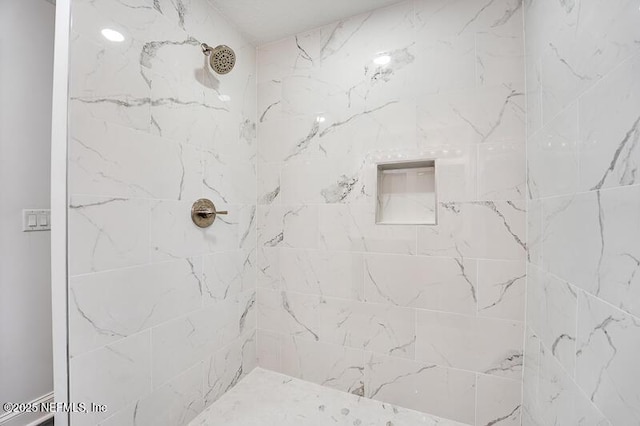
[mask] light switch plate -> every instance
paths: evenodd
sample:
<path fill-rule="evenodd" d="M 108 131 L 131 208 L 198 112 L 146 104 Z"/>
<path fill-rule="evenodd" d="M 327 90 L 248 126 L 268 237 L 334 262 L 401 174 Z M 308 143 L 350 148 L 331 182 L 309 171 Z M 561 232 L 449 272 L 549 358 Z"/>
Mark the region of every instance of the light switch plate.
<path fill-rule="evenodd" d="M 50 216 L 50 209 L 25 209 L 22 211 L 23 223 L 23 232 L 48 231 L 51 229 L 50 224 L 51 223 Z"/>

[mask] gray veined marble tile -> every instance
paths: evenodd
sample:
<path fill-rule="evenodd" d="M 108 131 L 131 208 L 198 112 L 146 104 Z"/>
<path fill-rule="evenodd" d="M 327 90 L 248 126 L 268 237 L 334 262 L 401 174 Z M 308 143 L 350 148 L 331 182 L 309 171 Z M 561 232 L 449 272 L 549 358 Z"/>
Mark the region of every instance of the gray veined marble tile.
<path fill-rule="evenodd" d="M 416 339 L 416 360 L 441 366 L 458 368 L 481 373 L 516 379 L 521 377 L 523 358 L 523 326 L 521 322 L 501 320 L 422 310 L 418 310 Z"/>
<path fill-rule="evenodd" d="M 257 286 L 266 288 L 275 289 L 281 288 L 280 283 L 280 259 L 279 261 L 280 252 L 280 248 L 262 247 L 257 248 Z"/>
<path fill-rule="evenodd" d="M 640 226 L 637 220 L 640 205 L 637 186 L 632 186 L 581 194 L 571 198 L 561 198 L 545 201 L 545 217 L 544 264 L 548 270 L 575 285 L 602 298 L 628 312 L 636 315 L 639 311 L 636 294 L 640 289 L 636 272 L 640 255 L 637 242 L 640 235 Z M 566 250 L 567 244 L 578 249 Z"/>
<path fill-rule="evenodd" d="M 526 116 L 527 134 L 532 135 L 540 130 L 542 126 L 542 100 L 541 63 L 540 58 L 533 58 L 531 52 L 533 49 L 527 42 L 526 51 L 527 54 L 526 59 L 526 100 L 527 112 Z M 529 4 L 534 2 L 528 2 Z"/>
<path fill-rule="evenodd" d="M 481 144 L 478 148 L 478 191 L 477 200 L 525 200 L 526 174 L 525 146 L 522 140 L 514 142 L 502 142 Z"/>
<path fill-rule="evenodd" d="M 385 152 L 396 152 L 403 149 L 410 150 L 420 146 L 416 131 L 417 120 L 415 107 L 415 103 L 411 97 L 400 97 L 396 95 L 371 105 L 369 101 L 363 101 L 365 105 L 350 112 L 345 118 L 341 120 L 333 116 L 331 111 L 324 113 L 320 119 L 324 119 L 319 132 L 319 142 L 320 158 L 347 164 L 340 166 L 352 175 L 360 168 L 363 159 L 372 152 L 380 151 Z M 344 144 L 345 139 L 352 142 L 348 144 Z"/>
<path fill-rule="evenodd" d="M 333 204 L 318 206 L 319 216 L 318 247 L 329 250 L 408 254 L 415 254 L 416 248 L 416 236 L 415 227 L 402 225 L 390 225 L 380 226 L 375 224 L 375 213 L 373 204 Z"/>
<path fill-rule="evenodd" d="M 179 375 L 129 406 L 119 411 L 97 425 L 101 426 L 134 426 L 138 424 L 149 424 L 169 426 L 186 425 L 204 409 L 202 388 L 203 384 L 202 375 L 203 366 L 201 363 Z"/>
<path fill-rule="evenodd" d="M 425 37 L 416 39 L 420 54 L 417 57 L 416 61 L 419 73 L 419 93 L 453 92 L 457 91 L 472 90 L 476 87 L 476 38 L 475 34 L 470 33 L 462 35 L 444 35 L 436 37 Z"/>
<path fill-rule="evenodd" d="M 70 333 L 73 337 L 70 341 L 70 355 L 76 356 L 88 351 L 124 338 L 195 310 L 201 307 L 203 286 L 202 277 L 202 259 L 194 258 L 140 266 L 126 269 L 120 269 L 94 274 L 87 274 L 71 278 L 70 286 L 70 300 L 69 321 Z"/>
<path fill-rule="evenodd" d="M 162 324 L 152 329 L 153 376 L 154 386 L 158 386 L 178 374 L 200 362 L 212 354 L 220 350 L 239 336 L 240 332 L 239 311 L 238 303 L 234 300 L 227 300 L 194 312 L 188 315 Z"/>
<path fill-rule="evenodd" d="M 460 202 L 473 201 L 477 200 L 478 175 L 477 171 L 478 167 L 478 147 L 476 144 L 462 145 L 453 145 L 445 144 L 441 146 L 436 146 L 428 142 L 424 149 L 425 155 L 432 157 L 438 158 L 437 196 L 439 202 Z"/>
<path fill-rule="evenodd" d="M 245 291 L 255 287 L 256 279 L 256 265 L 255 252 L 246 250 L 237 250 L 235 251 L 227 251 L 203 256 L 203 294 L 205 303 L 213 303 L 227 299 L 232 298 Z"/>
<path fill-rule="evenodd" d="M 520 426 L 521 424 L 522 384 L 520 380 L 511 380 L 487 375 L 479 374 L 477 377 L 477 411 L 476 424 L 488 426 L 498 424 Z"/>
<path fill-rule="evenodd" d="M 257 208 L 257 242 L 259 247 L 269 249 L 277 247 L 283 244 L 284 238 L 283 207 L 279 205 L 259 205 Z"/>
<path fill-rule="evenodd" d="M 364 288 L 366 301 L 404 307 L 412 307 L 462 313 L 474 315 L 476 313 L 478 288 L 477 281 L 477 261 L 465 259 L 388 255 L 367 255 L 365 259 Z"/>
<path fill-rule="evenodd" d="M 580 189 L 589 190 L 638 184 L 637 173 L 640 161 L 640 102 L 634 94 L 638 93 L 640 86 L 635 77 L 640 69 L 640 53 L 624 63 L 585 94 L 579 101 L 580 125 Z"/>
<path fill-rule="evenodd" d="M 185 218 L 190 211 L 193 201 L 180 201 L 161 200 L 157 201 L 150 201 L 149 222 L 149 240 L 150 256 L 153 261 L 160 261 L 197 256 L 201 255 L 206 252 L 205 248 L 204 231 L 194 226 L 191 221 Z M 215 227 L 218 228 L 220 223 L 216 221 Z"/>
<path fill-rule="evenodd" d="M 320 305 L 319 310 L 320 316 L 319 325 L 320 331 L 318 335 L 320 341 L 343 345 L 349 347 L 371 351 L 376 353 L 411 359 L 414 359 L 416 338 L 415 331 L 415 313 L 413 309 L 380 304 L 366 303 L 339 299 L 325 298 Z"/>
<path fill-rule="evenodd" d="M 517 34 L 521 30 L 522 12 L 522 0 L 511 0 L 499 2 L 478 2 L 471 0 L 467 0 L 450 3 L 445 0 L 438 1 L 422 1 L 416 2 L 416 27 L 419 35 L 431 37 L 441 35 L 459 35 L 467 33 L 481 33 L 490 32 L 494 34 L 505 35 Z"/>
<path fill-rule="evenodd" d="M 211 227 L 203 229 L 204 243 L 204 251 L 209 253 L 230 251 L 239 249 L 242 243 L 246 246 L 241 248 L 249 248 L 250 244 L 245 243 L 253 231 L 250 224 L 252 220 L 251 215 L 252 206 L 218 203 L 216 203 L 216 209 L 229 211 L 231 214 L 217 216 L 216 221 Z M 187 221 L 188 225 L 192 226 L 193 224 Z"/>
<path fill-rule="evenodd" d="M 254 163 L 250 161 L 239 161 L 230 163 L 226 163 L 217 158 L 217 152 L 205 151 L 203 153 L 204 164 L 203 181 L 203 195 L 208 198 L 219 200 L 226 204 L 251 204 L 255 202 L 257 196 L 256 191 L 256 167 Z"/>
<path fill-rule="evenodd" d="M 275 370 L 287 375 L 360 396 L 364 396 L 364 362 L 365 354 L 362 350 L 345 347 L 341 345 L 330 344 L 280 335 L 281 367 Z"/>
<path fill-rule="evenodd" d="M 220 124 L 225 121 L 240 121 L 240 118 L 234 115 L 227 104 L 221 101 L 213 102 L 205 102 L 203 93 L 185 91 L 184 87 L 169 77 L 146 70 L 145 76 L 152 82 L 150 105 L 150 132 L 170 140 L 178 141 L 206 148 L 212 147 L 216 137 L 223 133 L 225 127 Z M 199 47 L 199 43 L 193 39 L 185 45 L 188 49 L 186 53 L 193 56 L 194 50 Z M 185 81 L 187 77 L 172 77 L 179 80 Z M 185 67 L 185 71 L 193 72 L 189 67 Z M 198 62 L 199 66 L 204 68 L 204 63 Z M 237 132 L 234 139 L 238 139 Z"/>
<path fill-rule="evenodd" d="M 156 390 L 150 395 L 140 400 L 136 405 L 133 417 L 133 425 L 140 424 L 169 425 L 182 425 L 187 424 L 197 416 L 204 408 L 202 382 L 202 364 L 198 365 L 178 376 Z"/>
<path fill-rule="evenodd" d="M 527 257 L 528 262 L 542 268 L 544 239 L 543 222 L 543 200 L 528 200 L 527 205 L 527 236 L 528 240 L 527 245 L 528 250 Z"/>
<path fill-rule="evenodd" d="M 242 335 L 224 348 L 214 353 L 212 356 L 205 360 L 204 367 L 204 405 L 207 406 L 218 399 L 235 386 L 248 374 L 256 367 L 256 331 L 252 330 Z"/>
<path fill-rule="evenodd" d="M 243 205 L 237 206 L 237 210 L 235 214 L 237 215 L 237 230 L 236 230 L 239 248 L 249 252 L 257 250 L 257 207 L 254 203 L 247 205 Z M 233 207 L 235 210 L 236 206 Z"/>
<path fill-rule="evenodd" d="M 528 426 L 539 425 L 542 417 L 540 410 L 538 387 L 539 383 L 540 366 L 541 346 L 540 340 L 533 330 L 527 326 L 525 329 L 525 352 L 523 370 L 522 402 L 521 419 L 523 425 Z"/>
<path fill-rule="evenodd" d="M 599 254 L 601 243 L 599 213 L 597 198 L 597 194 L 593 193 L 578 194 L 580 195 L 545 199 L 543 203 L 543 264 L 545 269 L 563 279 L 589 291 L 597 292 L 597 271 Z M 577 249 L 567 250 L 568 245 Z"/>
<path fill-rule="evenodd" d="M 130 97 L 142 99 L 150 97 L 150 88 L 148 83 L 140 72 L 140 45 L 135 43 L 123 45 L 98 41 L 79 33 L 74 29 L 72 33 L 70 48 L 72 52 L 70 56 L 70 82 L 69 92 L 72 97 L 85 98 L 125 98 Z"/>
<path fill-rule="evenodd" d="M 281 184 L 281 163 L 274 163 L 258 162 L 258 173 L 260 177 L 257 187 L 258 204 L 262 205 L 279 204 L 281 199 L 280 194 L 282 189 Z"/>
<path fill-rule="evenodd" d="M 258 158 L 264 162 L 286 162 L 293 158 L 299 158 L 316 157 L 320 155 L 318 136 L 319 128 L 316 116 L 312 117 L 295 117 L 283 119 L 274 119 L 267 121 L 258 123 L 258 132 L 265 141 L 258 144 Z"/>
<path fill-rule="evenodd" d="M 318 226 L 319 219 L 318 206 L 312 205 L 299 205 L 295 206 L 285 206 L 282 219 L 284 236 L 283 246 L 292 248 L 313 249 L 318 246 Z"/>
<path fill-rule="evenodd" d="M 265 330 L 260 327 L 257 331 L 257 363 L 260 368 L 278 372 L 282 370 L 282 361 L 281 346 L 284 335 L 278 332 Z"/>
<path fill-rule="evenodd" d="M 306 205 L 281 205 L 259 206 L 257 211 L 258 245 L 265 247 L 285 247 L 303 249 L 315 249 L 318 245 L 318 206 L 314 205 Z"/>
<path fill-rule="evenodd" d="M 566 424 L 609 426 L 612 424 L 592 403 L 587 396 L 566 373 L 551 353 L 547 350 L 546 346 L 540 345 L 539 370 L 537 381 L 539 420 L 542 424 Z"/>
<path fill-rule="evenodd" d="M 472 91 L 434 94 L 420 97 L 417 104 L 418 112 L 418 137 L 422 141 L 436 141 L 440 144 L 478 144 L 488 142 L 517 141 L 524 141 L 524 128 L 525 116 L 524 93 L 522 89 L 505 86 L 479 88 Z M 422 146 L 428 144 L 421 142 Z"/>
<path fill-rule="evenodd" d="M 515 32 L 508 34 L 498 34 L 490 32 L 482 32 L 476 35 L 476 57 L 477 73 L 476 80 L 478 84 L 487 86 L 505 84 L 514 87 L 523 87 L 525 78 L 523 71 L 525 66 L 524 47 L 524 33 Z"/>
<path fill-rule="evenodd" d="M 233 320 L 237 321 L 240 333 L 246 333 L 256 329 L 257 327 L 257 291 L 254 287 L 243 292 L 235 298 L 236 308 L 236 316 Z"/>
<path fill-rule="evenodd" d="M 581 144 L 578 129 L 578 105 L 574 103 L 561 112 L 556 118 L 543 129 L 530 137 L 527 149 L 528 191 L 529 198 L 533 199 L 561 195 L 571 195 L 579 189 L 579 171 L 580 165 L 579 148 Z"/>
<path fill-rule="evenodd" d="M 85 196 L 71 196 L 69 208 L 69 251 L 74 254 L 70 257 L 69 269 L 71 275 L 102 271 L 112 269 L 144 264 L 149 261 L 149 229 L 147 225 L 149 218 L 149 204 L 147 200 L 122 198 L 118 197 L 112 198 Z"/>
<path fill-rule="evenodd" d="M 362 254 L 353 253 L 289 249 L 281 249 L 279 255 L 280 259 L 281 287 L 289 291 L 355 300 L 362 300 L 364 296 L 364 263 Z"/>
<path fill-rule="evenodd" d="M 169 31 L 178 31 L 178 27 L 170 24 L 154 7 L 145 0 L 134 0 L 127 4 L 102 1 L 93 2 L 81 1 L 74 1 L 72 5 L 72 12 L 74 16 L 74 28 L 77 32 L 93 38 L 98 42 L 108 43 L 96 29 L 106 22 L 111 22 L 127 33 L 129 41 L 142 42 L 151 40 L 162 34 L 162 30 Z"/>
<path fill-rule="evenodd" d="M 319 312 L 321 301 L 320 296 L 260 288 L 257 295 L 258 317 L 258 322 L 260 329 L 277 332 L 285 332 L 292 336 L 318 341 L 320 340 L 319 330 L 320 326 Z"/>
<path fill-rule="evenodd" d="M 599 408 L 612 424 L 634 424 L 640 420 L 640 411 L 635 403 L 639 398 L 638 381 L 638 369 L 634 367 L 640 347 L 640 322 L 637 318 L 624 313 L 584 292 L 579 293 L 579 307 L 576 372 L 576 382 L 594 405 Z"/>
<path fill-rule="evenodd" d="M 520 260 L 525 259 L 527 249 L 525 236 L 526 216 L 524 201 L 479 201 L 467 203 L 440 203 L 438 222 L 437 226 L 423 226 L 418 228 L 418 253 L 423 255 L 436 256 L 466 257 L 487 259 Z"/>
<path fill-rule="evenodd" d="M 111 123 L 86 117 L 82 118 L 72 123 L 70 134 L 70 193 L 87 194 L 111 197 L 135 197 L 174 200 L 192 200 L 201 193 L 202 169 L 201 152 L 198 148 L 185 144 L 180 144 L 136 130 Z M 148 161 L 148 155 L 154 151 L 154 161 Z"/>
<path fill-rule="evenodd" d="M 566 371 L 568 376 L 573 378 L 575 368 L 577 307 L 578 289 L 550 274 L 531 265 L 528 271 L 527 301 L 528 305 L 527 319 L 528 325 L 546 346 L 552 356 L 556 358 Z"/>
<path fill-rule="evenodd" d="M 525 261 L 500 261 L 478 260 L 478 315 L 489 317 L 522 321 L 524 317 L 525 293 L 527 282 Z"/>
<path fill-rule="evenodd" d="M 70 101 L 69 109 L 73 111 L 82 111 L 81 115 L 92 119 L 101 120 L 125 127 L 141 131 L 148 132 L 150 127 L 151 118 L 150 109 L 150 98 L 110 97 L 72 97 Z M 72 123 L 69 128 L 73 128 L 74 124 Z"/>
<path fill-rule="evenodd" d="M 637 53 L 637 43 L 640 38 L 635 19 L 637 8 L 633 2 L 620 1 L 618 2 L 590 2 L 583 6 L 574 2 L 551 2 L 540 4 L 530 10 L 545 22 L 534 42 L 537 46 L 536 56 L 542 57 L 542 80 L 544 84 L 543 109 L 546 120 L 551 119 L 567 105 L 600 79 L 608 74 L 626 59 Z"/>
<path fill-rule="evenodd" d="M 475 374 L 470 372 L 445 368 L 431 364 L 402 359 L 371 354 L 366 360 L 365 367 L 365 395 L 370 398 L 395 404 L 405 407 L 466 423 L 473 424 L 475 416 L 475 406 L 476 384 Z"/>
<path fill-rule="evenodd" d="M 144 331 L 114 343 L 71 359 L 69 367 L 70 393 L 70 399 L 80 402 L 102 401 L 109 409 L 109 413 L 114 413 L 125 408 L 131 403 L 148 394 L 152 389 L 151 346 L 150 331 Z M 109 414 L 99 412 L 81 413 L 73 413 L 72 420 L 77 425 L 93 425 L 106 418 Z"/>
<path fill-rule="evenodd" d="M 331 153 L 329 158 L 311 160 L 291 159 L 282 166 L 280 177 L 281 187 L 280 196 L 284 204 L 347 203 L 362 199 L 367 197 L 365 189 L 366 182 L 365 175 L 368 171 L 366 161 L 353 155 L 336 156 Z M 325 145 L 324 149 L 331 149 Z"/>

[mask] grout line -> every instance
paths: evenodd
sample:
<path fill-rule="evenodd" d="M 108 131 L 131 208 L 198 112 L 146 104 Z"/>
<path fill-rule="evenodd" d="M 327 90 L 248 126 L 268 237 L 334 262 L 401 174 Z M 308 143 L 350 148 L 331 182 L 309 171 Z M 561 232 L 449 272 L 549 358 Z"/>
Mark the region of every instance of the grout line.
<path fill-rule="evenodd" d="M 530 211 L 531 201 L 528 195 L 530 182 L 529 177 L 529 136 L 530 129 L 529 112 L 529 105 L 528 98 L 530 95 L 528 84 L 527 48 L 526 15 L 526 6 L 523 1 L 522 6 L 522 39 L 524 59 L 523 63 L 525 103 L 525 147 L 524 151 L 525 181 L 524 189 L 525 205 L 525 241 L 527 245 L 527 250 L 525 264 L 525 277 L 523 301 L 524 313 L 523 311 L 522 352 L 523 355 L 521 376 L 519 425 L 521 423 L 525 408 L 525 375 L 527 347 L 528 307 L 529 266 L 531 255 L 530 226 Z M 539 98 L 540 110 L 543 104 Z M 540 111 L 540 120 L 542 123 L 542 111 Z"/>
<path fill-rule="evenodd" d="M 575 326 L 575 338 L 573 356 L 573 370 L 570 376 L 575 381 L 576 377 L 578 358 L 577 352 L 578 346 L 578 333 L 579 329 L 580 305 L 580 297 L 579 297 L 581 290 L 569 283 L 566 284 L 572 287 L 576 294 L 576 303 Z"/>
<path fill-rule="evenodd" d="M 285 292 L 292 295 L 306 297 L 324 301 L 332 301 L 347 302 L 355 304 L 380 306 L 397 310 L 401 310 L 405 311 L 412 310 L 463 317 L 470 319 L 476 319 L 515 324 L 520 324 L 524 325 L 524 320 L 503 318 L 449 311 L 427 308 L 411 306 L 403 306 L 380 302 L 375 302 L 350 298 L 346 298 L 337 296 L 330 296 L 314 293 L 305 293 L 294 290 L 290 290 L 282 287 L 275 288 L 267 286 L 261 286 L 257 288 L 262 291 L 266 291 L 276 293 Z"/>
<path fill-rule="evenodd" d="M 598 189 L 593 189 L 576 191 L 568 193 L 535 198 L 530 201 L 544 202 L 545 201 L 564 199 L 572 199 L 581 196 L 598 193 L 596 192 L 607 193 L 617 191 L 627 191 L 634 190 L 640 188 L 640 183 L 636 184 L 628 185 L 622 185 L 613 187 L 609 187 Z"/>
<path fill-rule="evenodd" d="M 478 374 L 476 373 L 474 377 L 475 382 L 474 383 L 474 425 L 478 425 L 478 385 L 479 381 L 478 378 Z"/>

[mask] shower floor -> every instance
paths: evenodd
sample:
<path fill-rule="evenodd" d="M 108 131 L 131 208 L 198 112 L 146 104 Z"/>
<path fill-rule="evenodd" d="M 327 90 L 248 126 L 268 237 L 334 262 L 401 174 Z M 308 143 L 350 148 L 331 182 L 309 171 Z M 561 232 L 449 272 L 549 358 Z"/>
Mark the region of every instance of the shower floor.
<path fill-rule="evenodd" d="M 192 421 L 189 426 L 264 426 L 322 426 L 333 425 L 366 426 L 414 426 L 418 425 L 439 426 L 467 426 L 460 423 L 431 416 L 415 411 L 396 407 L 391 405 L 328 388 L 280 374 L 258 368 L 254 370 L 237 385 Z"/>

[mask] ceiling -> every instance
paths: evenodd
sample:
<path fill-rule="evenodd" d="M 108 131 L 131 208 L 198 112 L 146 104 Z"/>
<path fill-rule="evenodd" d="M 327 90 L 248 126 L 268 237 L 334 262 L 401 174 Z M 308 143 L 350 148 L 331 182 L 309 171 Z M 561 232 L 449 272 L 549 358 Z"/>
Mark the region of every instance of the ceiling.
<path fill-rule="evenodd" d="M 399 0 L 210 0 L 215 6 L 249 38 L 252 43 L 259 45 L 280 39 L 303 31 L 308 30 L 348 17 L 373 10 L 377 8 L 399 2 Z"/>

